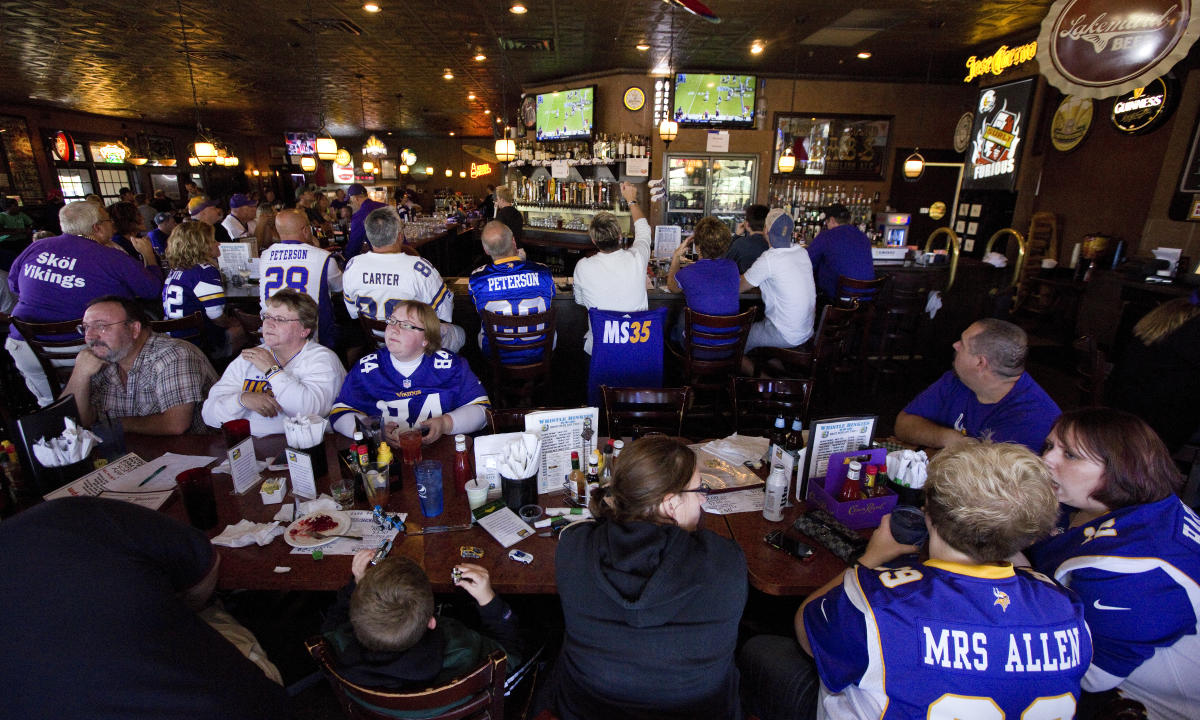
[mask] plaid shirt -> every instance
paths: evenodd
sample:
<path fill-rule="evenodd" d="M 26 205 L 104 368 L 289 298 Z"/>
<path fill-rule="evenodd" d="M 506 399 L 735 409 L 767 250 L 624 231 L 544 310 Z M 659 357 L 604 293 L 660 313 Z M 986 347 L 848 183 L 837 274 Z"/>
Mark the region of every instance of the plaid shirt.
<path fill-rule="evenodd" d="M 126 384 L 122 384 L 116 363 L 109 363 L 91 378 L 90 390 L 92 406 L 98 414 L 113 417 L 142 417 L 164 412 L 174 406 L 189 402 L 193 404 L 193 417 L 189 432 L 208 432 L 201 416 L 201 408 L 208 391 L 218 377 L 206 356 L 193 344 L 152 332 L 135 360 Z"/>

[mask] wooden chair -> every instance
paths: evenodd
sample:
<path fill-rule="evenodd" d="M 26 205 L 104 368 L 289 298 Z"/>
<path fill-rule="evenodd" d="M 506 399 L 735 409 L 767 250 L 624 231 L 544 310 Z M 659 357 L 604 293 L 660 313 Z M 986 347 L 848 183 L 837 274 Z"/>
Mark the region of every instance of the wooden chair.
<path fill-rule="evenodd" d="M 885 275 L 874 280 L 859 280 L 842 275 L 838 278 L 836 303 L 841 307 L 847 307 L 856 302 L 860 309 L 857 319 L 861 332 L 851 350 L 855 363 L 860 364 L 866 363 L 872 356 L 873 347 L 871 334 L 877 309 L 877 302 L 883 295 L 885 288 L 891 279 L 892 275 Z"/>
<path fill-rule="evenodd" d="M 489 655 L 478 668 L 444 686 L 412 692 L 397 692 L 363 687 L 348 680 L 337 671 L 333 659 L 333 651 L 325 638 L 318 636 L 305 641 L 306 647 L 332 685 L 343 711 L 348 718 L 371 720 L 395 718 L 399 712 L 430 720 L 503 720 L 504 706 L 504 681 L 506 670 L 506 658 L 504 652 L 498 650 Z"/>
<path fill-rule="evenodd" d="M 876 301 L 876 359 L 871 391 L 877 390 L 882 379 L 889 378 L 887 387 L 901 390 L 908 386 L 913 378 L 923 377 L 921 370 L 925 362 L 926 331 L 927 327 L 925 307 L 930 289 L 922 274 L 911 273 L 896 276 L 881 299 Z"/>
<path fill-rule="evenodd" d="M 83 339 L 76 328 L 82 323 L 82 319 L 43 323 L 27 322 L 14 317 L 11 321 L 40 362 L 54 396 L 59 396 L 71 376 L 77 354 L 86 346 Z M 65 339 L 53 340 L 49 338 L 70 336 Z"/>
<path fill-rule="evenodd" d="M 610 387 L 602 384 L 601 391 L 605 412 L 608 437 L 639 436 L 647 431 L 657 431 L 673 436 L 682 436 L 683 418 L 692 396 L 691 387 L 671 388 L 652 388 Z"/>
<path fill-rule="evenodd" d="M 261 342 L 262 335 L 261 333 L 262 321 L 261 317 L 257 314 L 248 313 L 236 307 L 233 310 L 233 315 L 243 327 L 248 336 L 252 337 Z"/>
<path fill-rule="evenodd" d="M 812 396 L 821 395 L 822 399 L 831 394 L 830 390 L 835 383 L 842 389 L 849 390 L 863 386 L 866 382 L 860 367 L 851 362 L 853 344 L 858 332 L 857 313 L 861 310 L 855 302 L 851 307 L 842 308 L 831 305 L 824 307 L 814 338 L 807 344 L 791 348 L 757 348 L 752 354 L 766 361 L 759 366 L 761 376 L 783 378 L 806 378 L 813 381 Z"/>
<path fill-rule="evenodd" d="M 386 321 L 373 318 L 362 313 L 357 317 L 364 334 L 368 341 L 370 348 L 378 349 L 384 347 L 384 338 L 387 326 Z"/>
<path fill-rule="evenodd" d="M 557 410 L 568 409 L 564 407 L 541 407 L 503 408 L 485 407 L 490 434 L 496 434 L 514 432 L 525 432 L 525 417 L 528 413 L 545 410 Z"/>
<path fill-rule="evenodd" d="M 556 310 L 552 306 L 544 312 L 522 315 L 504 315 L 486 311 L 481 311 L 481 322 L 485 338 L 489 397 L 496 406 L 518 407 L 531 404 L 537 391 L 547 389 L 550 383 L 556 328 Z"/>
<path fill-rule="evenodd" d="M 708 315 L 684 308 L 684 339 L 682 361 L 682 383 L 691 387 L 698 398 L 701 394 L 711 395 L 712 401 L 706 412 L 694 402 L 689 415 L 700 414 L 716 418 L 721 416 L 720 398 L 728 392 L 728 378 L 741 372 L 741 368 L 746 340 L 757 313 L 757 307 L 737 315 L 727 316 Z"/>
<path fill-rule="evenodd" d="M 806 428 L 809 422 L 809 404 L 813 382 L 808 379 L 782 379 L 734 377 L 730 379 L 730 393 L 733 400 L 734 428 L 736 433 L 748 435 L 765 435 L 772 429 L 775 418 L 782 414 L 785 418 L 799 417 Z"/>
<path fill-rule="evenodd" d="M 1075 373 L 1077 378 L 1076 386 L 1079 392 L 1080 403 L 1082 407 L 1097 407 L 1105 405 L 1105 401 L 1107 381 L 1114 368 L 1114 364 L 1110 362 L 1094 335 L 1085 335 L 1078 338 L 1073 344 L 1076 357 Z"/>

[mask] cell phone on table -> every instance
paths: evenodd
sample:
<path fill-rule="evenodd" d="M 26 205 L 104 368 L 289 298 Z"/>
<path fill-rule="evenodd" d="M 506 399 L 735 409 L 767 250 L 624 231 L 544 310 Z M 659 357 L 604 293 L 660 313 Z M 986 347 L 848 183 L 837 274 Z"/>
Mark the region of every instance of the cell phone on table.
<path fill-rule="evenodd" d="M 783 530 L 776 529 L 769 532 L 765 535 L 764 540 L 767 544 L 796 558 L 802 560 L 806 559 L 813 555 L 814 551 L 812 547 L 792 536 L 785 535 Z"/>

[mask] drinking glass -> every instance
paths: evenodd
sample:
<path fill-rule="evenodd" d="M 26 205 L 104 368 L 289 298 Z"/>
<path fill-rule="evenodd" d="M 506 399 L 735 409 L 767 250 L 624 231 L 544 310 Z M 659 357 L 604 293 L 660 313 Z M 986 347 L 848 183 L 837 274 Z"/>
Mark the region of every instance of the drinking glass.
<path fill-rule="evenodd" d="M 208 468 L 193 468 L 180 473 L 176 479 L 182 495 L 185 508 L 191 525 L 199 530 L 207 530 L 216 526 L 218 522 L 217 510 L 211 472 Z"/>
<path fill-rule="evenodd" d="M 422 513 L 425 517 L 434 517 L 441 514 L 443 510 L 443 498 L 442 467 L 440 462 L 433 460 L 425 460 L 418 463 L 415 468 L 416 482 L 419 500 Z"/>
<path fill-rule="evenodd" d="M 343 509 L 350 509 L 354 504 L 354 479 L 343 477 L 339 473 L 330 478 L 330 493 L 336 503 Z"/>
<path fill-rule="evenodd" d="M 366 465 L 363 472 L 363 479 L 370 507 L 381 506 L 386 509 L 390 494 L 389 482 L 390 463 L 371 462 Z"/>
<path fill-rule="evenodd" d="M 422 436 L 419 430 L 409 430 L 399 434 L 399 441 L 403 462 L 409 466 L 422 461 Z"/>

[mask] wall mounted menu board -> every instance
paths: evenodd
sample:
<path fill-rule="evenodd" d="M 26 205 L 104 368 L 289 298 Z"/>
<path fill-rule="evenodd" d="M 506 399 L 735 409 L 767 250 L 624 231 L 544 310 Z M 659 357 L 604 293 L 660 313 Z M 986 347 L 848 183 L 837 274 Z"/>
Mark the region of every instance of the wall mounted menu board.
<path fill-rule="evenodd" d="M 775 138 L 771 172 L 781 178 L 793 177 L 859 180 L 883 180 L 885 164 L 889 149 L 891 116 L 872 116 L 799 113 L 775 113 Z M 797 160 L 795 170 L 791 173 L 782 174 L 777 172 L 779 156 L 790 146 Z"/>

